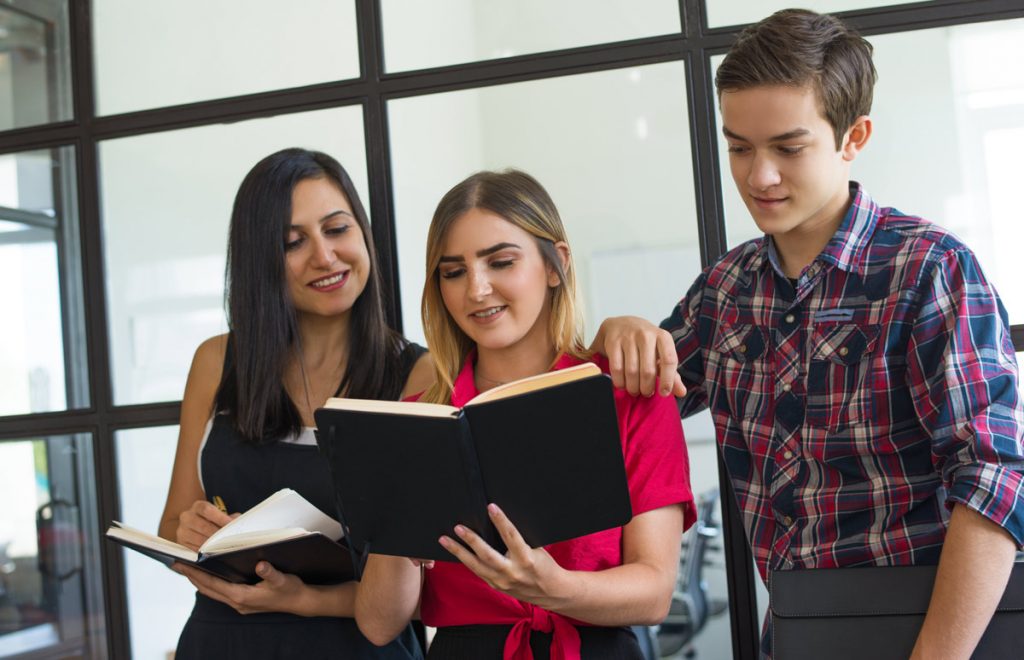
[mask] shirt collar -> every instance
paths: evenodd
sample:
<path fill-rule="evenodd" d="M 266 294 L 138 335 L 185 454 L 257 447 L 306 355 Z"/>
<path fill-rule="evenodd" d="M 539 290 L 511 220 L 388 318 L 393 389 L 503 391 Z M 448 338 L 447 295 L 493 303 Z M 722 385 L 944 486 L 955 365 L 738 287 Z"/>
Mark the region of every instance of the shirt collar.
<path fill-rule="evenodd" d="M 468 353 L 458 374 L 454 380 L 453 385 L 450 405 L 457 407 L 463 406 L 479 393 L 475 384 L 474 373 L 476 358 L 476 352 L 474 348 Z M 556 361 L 551 370 L 556 371 L 581 363 L 580 359 L 567 354 L 562 354 Z"/>
<path fill-rule="evenodd" d="M 849 187 L 852 201 L 838 229 L 819 255 L 817 259 L 835 266 L 845 271 L 862 272 L 862 258 L 877 225 L 881 210 L 859 183 L 851 180 Z M 764 268 L 771 265 L 780 273 L 782 272 L 774 242 L 771 237 L 765 235 L 751 255 L 748 266 Z"/>

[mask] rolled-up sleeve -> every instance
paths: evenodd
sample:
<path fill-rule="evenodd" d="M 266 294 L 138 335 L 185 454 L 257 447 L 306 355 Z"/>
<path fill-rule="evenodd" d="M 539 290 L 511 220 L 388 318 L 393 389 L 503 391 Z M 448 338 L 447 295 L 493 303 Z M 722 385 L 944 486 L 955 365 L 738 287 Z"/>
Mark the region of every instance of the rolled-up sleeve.
<path fill-rule="evenodd" d="M 925 276 L 919 311 L 914 321 L 909 342 L 907 378 L 917 414 L 931 440 L 933 461 L 947 489 L 947 507 L 956 502 L 969 507 L 1007 530 L 1020 546 L 1024 546 L 1024 410 L 1018 385 L 1019 376 L 1006 313 L 991 284 L 986 280 L 973 254 L 965 248 L 946 251 Z"/>

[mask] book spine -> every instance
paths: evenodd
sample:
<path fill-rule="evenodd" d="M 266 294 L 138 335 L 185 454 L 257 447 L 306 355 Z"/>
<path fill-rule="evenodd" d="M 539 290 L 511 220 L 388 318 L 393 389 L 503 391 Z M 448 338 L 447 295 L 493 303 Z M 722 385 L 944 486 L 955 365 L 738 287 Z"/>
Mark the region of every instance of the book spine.
<path fill-rule="evenodd" d="M 369 539 L 362 548 L 356 548 L 350 533 L 350 528 L 346 520 L 340 489 L 335 488 L 335 494 L 336 510 L 343 533 L 344 545 L 348 551 L 353 567 L 355 580 L 360 580 L 369 550 Z M 329 464 L 332 478 L 335 484 L 339 483 L 340 478 L 335 467 L 336 463 L 332 457 L 337 448 L 336 441 L 336 428 L 335 424 L 329 424 L 326 442 L 322 442 L 317 430 L 317 437 L 318 450 L 326 456 Z"/>
<path fill-rule="evenodd" d="M 463 523 L 478 533 L 488 544 L 502 552 L 506 549 L 496 529 L 490 521 L 487 511 L 487 506 L 490 500 L 485 488 L 474 441 L 468 420 L 464 413 L 460 413 L 457 418 L 459 431 L 459 448 L 463 463 L 463 470 L 467 483 L 468 489 L 474 499 L 473 506 L 475 520 L 468 520 Z"/>

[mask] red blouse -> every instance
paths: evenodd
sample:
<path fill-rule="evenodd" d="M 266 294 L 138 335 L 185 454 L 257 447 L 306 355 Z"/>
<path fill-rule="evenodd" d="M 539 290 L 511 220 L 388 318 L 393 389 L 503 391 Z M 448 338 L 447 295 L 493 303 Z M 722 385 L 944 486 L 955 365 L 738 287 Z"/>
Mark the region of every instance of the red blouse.
<path fill-rule="evenodd" d="M 551 649 L 552 660 L 578 660 L 580 656 L 580 638 L 574 626 L 587 624 L 521 601 L 493 589 L 459 562 L 439 562 L 426 572 L 421 604 L 421 614 L 424 624 L 435 627 L 480 624 L 513 624 L 504 648 L 504 660 L 533 660 L 528 639 L 532 630 L 554 633 Z M 634 515 L 675 504 L 684 504 L 684 530 L 695 522 L 696 512 L 690 487 L 688 458 L 675 399 L 668 397 L 633 397 L 623 390 L 616 390 L 614 395 L 632 506 Z M 545 547 L 559 565 L 568 570 L 597 571 L 622 565 L 622 528 L 615 528 Z M 470 356 L 454 383 L 451 405 L 461 406 L 477 394 L 473 372 L 474 358 Z M 579 359 L 563 356 L 553 368 L 558 370 L 580 363 Z M 595 355 L 593 361 L 607 374 L 607 360 Z"/>

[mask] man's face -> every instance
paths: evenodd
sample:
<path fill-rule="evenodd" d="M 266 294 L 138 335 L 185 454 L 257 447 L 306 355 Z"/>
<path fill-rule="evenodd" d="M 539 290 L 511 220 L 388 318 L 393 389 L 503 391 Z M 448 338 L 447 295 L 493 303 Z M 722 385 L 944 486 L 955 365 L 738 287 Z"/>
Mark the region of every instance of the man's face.
<path fill-rule="evenodd" d="M 787 241 L 833 234 L 847 208 L 849 200 L 848 182 L 850 161 L 853 155 L 847 147 L 848 135 L 843 138 L 843 149 L 836 149 L 833 129 L 822 114 L 814 91 L 809 87 L 771 85 L 721 93 L 720 100 L 724 134 L 728 142 L 730 169 L 738 190 L 759 229 L 765 233 Z"/>

